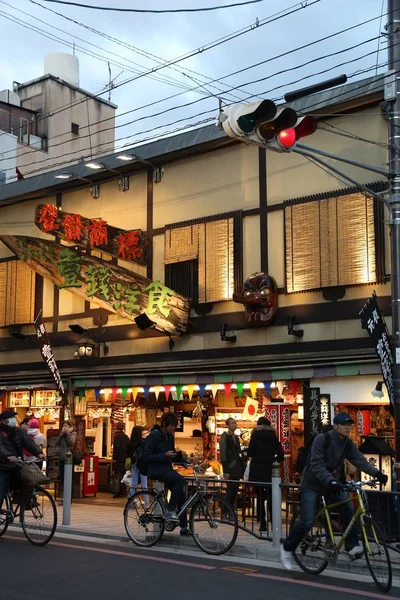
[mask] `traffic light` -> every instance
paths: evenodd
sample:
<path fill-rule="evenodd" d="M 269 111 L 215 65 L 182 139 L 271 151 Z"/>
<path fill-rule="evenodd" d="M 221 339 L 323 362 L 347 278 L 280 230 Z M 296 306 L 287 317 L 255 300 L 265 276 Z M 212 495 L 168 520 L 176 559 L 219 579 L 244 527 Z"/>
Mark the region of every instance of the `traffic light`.
<path fill-rule="evenodd" d="M 265 100 L 250 104 L 235 104 L 227 107 L 220 113 L 218 124 L 226 133 L 230 137 L 269 148 L 281 152 L 291 150 L 299 139 L 315 132 L 317 128 L 317 121 L 310 116 L 299 118 L 295 110 L 288 107 L 278 107 L 272 100 Z"/>

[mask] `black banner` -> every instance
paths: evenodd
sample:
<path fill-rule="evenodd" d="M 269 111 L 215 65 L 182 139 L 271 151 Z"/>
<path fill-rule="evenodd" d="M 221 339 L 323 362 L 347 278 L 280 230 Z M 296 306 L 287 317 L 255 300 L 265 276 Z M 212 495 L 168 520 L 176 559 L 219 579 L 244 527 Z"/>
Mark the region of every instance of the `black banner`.
<path fill-rule="evenodd" d="M 304 413 L 304 442 L 307 444 L 312 434 L 320 433 L 321 427 L 321 411 L 320 392 L 320 388 L 304 386 L 303 391 Z"/>
<path fill-rule="evenodd" d="M 392 407 L 394 406 L 393 393 L 393 356 L 391 340 L 384 318 L 379 308 L 377 301 L 377 297 L 374 291 L 372 296 L 367 302 L 360 312 L 361 321 L 363 326 L 367 331 L 373 342 L 377 354 L 380 360 L 382 373 Z"/>
<path fill-rule="evenodd" d="M 59 393 L 62 398 L 62 402 L 65 403 L 65 391 L 63 383 L 56 363 L 42 317 L 42 311 L 40 311 L 34 322 L 38 342 L 41 354 L 56 384 L 56 387 Z"/>

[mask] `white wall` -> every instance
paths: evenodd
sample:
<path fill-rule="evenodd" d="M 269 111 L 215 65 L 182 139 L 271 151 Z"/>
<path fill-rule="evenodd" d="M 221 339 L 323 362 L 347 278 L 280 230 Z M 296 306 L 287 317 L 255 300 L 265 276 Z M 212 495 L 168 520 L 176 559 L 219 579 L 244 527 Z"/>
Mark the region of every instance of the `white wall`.
<path fill-rule="evenodd" d="M 0 176 L 4 170 L 6 178 L 5 183 L 11 183 L 17 179 L 16 169 L 17 163 L 16 159 L 17 149 L 17 137 L 8 133 L 1 132 L 0 139 Z M 3 179 L 1 176 L 0 181 Z"/>
<path fill-rule="evenodd" d="M 339 377 L 317 378 L 311 380 L 310 385 L 313 387 L 319 387 L 322 393 L 331 394 L 331 403 L 334 404 L 354 404 L 358 403 L 375 405 L 382 402 L 389 403 L 386 386 L 383 386 L 384 397 L 378 401 L 371 394 L 378 381 L 383 379 L 379 373 L 375 375 L 366 375 Z"/>

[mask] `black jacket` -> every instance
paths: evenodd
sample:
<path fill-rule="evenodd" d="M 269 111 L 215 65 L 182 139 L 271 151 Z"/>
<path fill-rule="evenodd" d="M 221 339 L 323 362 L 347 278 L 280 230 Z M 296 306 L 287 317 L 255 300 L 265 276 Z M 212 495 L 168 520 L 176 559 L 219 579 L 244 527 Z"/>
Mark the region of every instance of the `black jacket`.
<path fill-rule="evenodd" d="M 169 451 L 175 451 L 174 438 L 170 435 L 165 435 L 161 427 L 155 426 L 145 440 L 144 453 L 144 459 L 147 465 L 147 474 L 150 478 L 155 479 L 167 470 L 172 469 L 172 460 L 165 455 Z"/>
<path fill-rule="evenodd" d="M 374 477 L 379 471 L 368 462 L 364 456 L 357 448 L 352 440 L 343 438 L 335 431 L 330 431 L 327 433 L 318 435 L 313 442 L 311 449 L 311 453 L 310 458 L 303 472 L 302 481 L 302 486 L 318 491 L 322 493 L 326 490 L 332 478 L 343 482 L 343 464 L 345 459 L 348 459 L 350 463 L 359 469 Z M 326 443 L 326 437 L 329 437 L 329 444 Z"/>
<path fill-rule="evenodd" d="M 125 462 L 126 458 L 128 458 L 128 449 L 130 442 L 129 438 L 122 430 L 118 430 L 115 435 L 114 439 L 113 448 L 113 460 L 117 463 L 121 463 Z"/>
<path fill-rule="evenodd" d="M 223 472 L 229 475 L 231 480 L 240 480 L 243 476 L 245 468 L 244 462 L 241 451 L 238 437 L 227 432 L 224 432 L 221 436 L 219 444 L 220 444 L 220 459 L 223 466 Z"/>
<path fill-rule="evenodd" d="M 41 448 L 34 443 L 23 429 L 15 427 L 10 429 L 8 426 L 6 431 L 1 425 L 0 428 L 0 471 L 8 471 L 14 469 L 15 465 L 8 461 L 7 457 L 12 455 L 23 459 L 23 450 L 26 450 L 35 456 L 38 457 L 42 452 Z"/>
<path fill-rule="evenodd" d="M 266 482 L 271 481 L 272 473 L 272 466 L 275 461 L 284 461 L 284 453 L 281 445 L 273 428 L 266 426 L 258 426 L 252 434 L 248 450 L 248 457 L 251 458 L 249 477 L 250 481 Z"/>

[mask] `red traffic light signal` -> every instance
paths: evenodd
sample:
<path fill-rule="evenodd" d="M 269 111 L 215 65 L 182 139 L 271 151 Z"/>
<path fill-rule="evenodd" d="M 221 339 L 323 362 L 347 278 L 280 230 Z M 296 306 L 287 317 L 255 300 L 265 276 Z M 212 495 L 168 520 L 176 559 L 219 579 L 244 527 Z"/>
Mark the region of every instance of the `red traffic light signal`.
<path fill-rule="evenodd" d="M 280 146 L 285 150 L 289 150 L 295 145 L 298 140 L 302 138 L 313 134 L 317 130 L 318 124 L 314 118 L 310 116 L 300 118 L 296 126 L 292 128 L 286 129 L 280 132 L 277 136 L 277 140 Z"/>

